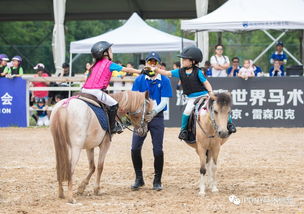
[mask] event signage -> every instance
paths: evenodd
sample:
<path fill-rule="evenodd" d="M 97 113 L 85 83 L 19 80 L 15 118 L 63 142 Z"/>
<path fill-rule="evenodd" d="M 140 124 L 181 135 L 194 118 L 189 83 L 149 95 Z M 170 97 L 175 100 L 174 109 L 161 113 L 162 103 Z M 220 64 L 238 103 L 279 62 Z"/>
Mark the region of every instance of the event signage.
<path fill-rule="evenodd" d="M 238 78 L 210 78 L 208 79 L 216 92 L 223 92 L 227 91 L 231 93 L 233 104 L 231 115 L 237 126 L 248 127 L 304 127 L 304 77 L 259 77 L 254 79 L 245 80 Z M 170 118 L 175 119 L 175 121 L 166 121 L 167 126 L 179 126 L 180 122 L 180 117 L 187 102 L 186 97 L 179 92 L 181 91 L 176 91 L 175 96 L 170 102 Z M 176 85 L 175 79 L 171 84 Z"/>
<path fill-rule="evenodd" d="M 25 127 L 27 126 L 27 108 L 26 103 L 27 105 L 26 98 L 26 81 L 20 78 L 9 79 L 5 78 L 0 78 L 0 127 L 8 127 L 12 126 Z"/>

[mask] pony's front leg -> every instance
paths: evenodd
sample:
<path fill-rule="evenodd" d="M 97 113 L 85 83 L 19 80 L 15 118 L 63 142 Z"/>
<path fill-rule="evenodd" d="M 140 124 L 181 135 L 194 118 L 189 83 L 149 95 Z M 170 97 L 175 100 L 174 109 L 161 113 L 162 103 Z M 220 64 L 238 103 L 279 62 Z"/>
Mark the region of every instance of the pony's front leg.
<path fill-rule="evenodd" d="M 218 192 L 217 184 L 216 179 L 217 161 L 217 160 L 219 153 L 220 149 L 220 145 L 218 144 L 214 144 L 211 151 L 210 150 L 211 156 L 209 163 L 209 185 L 212 192 Z"/>
<path fill-rule="evenodd" d="M 78 188 L 78 192 L 76 193 L 80 194 L 84 194 L 83 193 L 85 189 L 88 184 L 91 177 L 95 171 L 94 154 L 94 149 L 87 149 L 86 152 L 87 152 L 87 156 L 89 163 L 89 173 L 86 178 L 82 181 Z"/>
<path fill-rule="evenodd" d="M 73 176 L 76 165 L 79 159 L 80 154 L 81 150 L 80 148 L 75 148 L 75 147 L 71 149 L 71 177 L 69 181 L 68 179 L 68 202 L 73 204 L 77 202 L 76 201 L 73 197 Z"/>
<path fill-rule="evenodd" d="M 59 181 L 58 184 L 59 184 L 58 187 L 59 198 L 62 198 L 63 200 L 64 196 L 64 193 L 63 188 L 62 181 Z"/>
<path fill-rule="evenodd" d="M 206 149 L 203 148 L 201 144 L 200 146 L 198 143 L 197 148 L 197 152 L 199 156 L 200 160 L 200 180 L 199 189 L 200 187 L 199 195 L 205 196 L 206 184 L 206 178 L 207 180 L 206 173 Z"/>
<path fill-rule="evenodd" d="M 99 194 L 100 186 L 100 179 L 103 169 L 105 157 L 110 145 L 110 139 L 108 135 L 109 134 L 107 134 L 102 142 L 99 146 L 100 150 L 99 152 L 99 156 L 97 170 L 97 174 L 96 181 L 94 189 L 94 194 L 97 195 Z"/>

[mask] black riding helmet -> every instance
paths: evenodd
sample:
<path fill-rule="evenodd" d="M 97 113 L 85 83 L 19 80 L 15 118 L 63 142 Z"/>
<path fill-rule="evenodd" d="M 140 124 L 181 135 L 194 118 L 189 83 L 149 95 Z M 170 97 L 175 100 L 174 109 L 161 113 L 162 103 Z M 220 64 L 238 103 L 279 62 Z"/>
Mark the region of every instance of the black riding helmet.
<path fill-rule="evenodd" d="M 190 46 L 192 47 L 188 47 L 184 49 L 183 50 L 179 56 L 178 54 L 178 57 L 186 59 L 189 59 L 195 61 L 195 65 L 196 64 L 202 61 L 203 57 L 203 55 L 200 49 L 194 46 Z"/>
<path fill-rule="evenodd" d="M 101 59 L 104 55 L 104 53 L 108 51 L 108 49 L 114 44 L 109 43 L 106 41 L 101 41 L 96 43 L 92 46 L 91 51 L 92 56 L 96 59 Z"/>

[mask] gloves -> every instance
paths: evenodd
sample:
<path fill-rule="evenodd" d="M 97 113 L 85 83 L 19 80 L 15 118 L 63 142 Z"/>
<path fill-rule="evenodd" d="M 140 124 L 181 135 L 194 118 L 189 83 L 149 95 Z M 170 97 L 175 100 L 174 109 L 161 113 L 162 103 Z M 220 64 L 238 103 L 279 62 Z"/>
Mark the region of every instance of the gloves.
<path fill-rule="evenodd" d="M 216 100 L 216 96 L 215 96 L 214 92 L 210 91 L 208 91 L 208 94 L 211 100 Z"/>
<path fill-rule="evenodd" d="M 145 121 L 148 122 L 149 122 L 158 114 L 155 110 L 151 110 L 153 111 L 149 113 L 145 116 Z"/>
<path fill-rule="evenodd" d="M 141 74 L 147 75 L 147 76 L 151 77 L 155 76 L 155 71 L 152 71 L 151 67 L 144 67 L 144 68 L 141 72 Z"/>

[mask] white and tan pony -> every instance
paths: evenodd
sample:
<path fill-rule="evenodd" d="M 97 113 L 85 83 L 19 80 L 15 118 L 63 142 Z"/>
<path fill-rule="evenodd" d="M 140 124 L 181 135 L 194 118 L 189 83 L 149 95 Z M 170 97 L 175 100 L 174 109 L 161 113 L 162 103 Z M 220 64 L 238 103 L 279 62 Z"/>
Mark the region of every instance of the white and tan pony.
<path fill-rule="evenodd" d="M 89 172 L 78 188 L 78 193 L 82 195 L 91 177 L 95 170 L 94 155 L 94 148 L 99 146 L 99 155 L 97 169 L 97 176 L 94 189 L 94 193 L 98 195 L 100 187 L 100 179 L 103 168 L 105 157 L 110 145 L 110 138 L 109 133 L 102 129 L 95 114 L 92 110 L 86 103 L 79 99 L 70 99 L 68 103 L 66 99 L 56 104 L 51 115 L 51 122 L 50 127 L 54 143 L 56 155 L 56 160 L 57 178 L 59 186 L 58 192 L 60 198 L 64 198 L 62 182 L 67 181 L 68 183 L 68 193 L 67 198 L 69 203 L 74 203 L 76 202 L 73 196 L 73 174 L 82 149 L 86 150 L 89 163 Z M 148 93 L 127 91 L 111 95 L 111 96 L 119 102 L 119 111 L 121 115 L 128 114 L 135 131 L 137 134 L 142 136 L 146 134 L 147 130 L 147 122 L 145 121 L 145 117 L 152 110 L 153 104 L 149 99 Z"/>
<path fill-rule="evenodd" d="M 196 125 L 196 143 L 192 144 L 187 144 L 196 149 L 200 159 L 200 176 L 201 174 L 199 185 L 200 190 L 199 194 L 204 196 L 206 193 L 206 187 L 210 188 L 212 192 L 218 192 L 217 184 L 215 177 L 217 166 L 217 161 L 221 146 L 228 140 L 229 134 L 227 128 L 227 123 L 229 114 L 231 110 L 232 102 L 231 95 L 227 93 L 220 93 L 209 99 L 207 105 L 207 113 L 204 111 L 200 111 L 198 119 Z"/>

